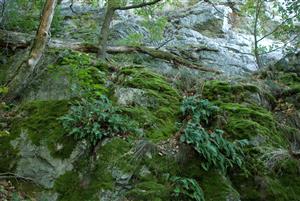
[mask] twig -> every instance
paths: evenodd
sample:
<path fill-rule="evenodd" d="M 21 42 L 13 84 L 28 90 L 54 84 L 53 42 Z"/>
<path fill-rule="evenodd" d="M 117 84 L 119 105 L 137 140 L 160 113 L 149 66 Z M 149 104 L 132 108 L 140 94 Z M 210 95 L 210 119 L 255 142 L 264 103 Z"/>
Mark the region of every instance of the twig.
<path fill-rule="evenodd" d="M 297 39 L 300 35 L 300 34 L 297 34 L 294 38 L 284 43 L 286 44 L 282 45 L 284 46 L 278 47 L 267 52 L 264 52 L 259 54 L 260 56 L 263 55 L 271 53 L 280 49 L 282 49 L 289 45 L 289 44 Z"/>
<path fill-rule="evenodd" d="M 32 178 L 21 176 L 14 173 L 8 172 L 4 173 L 0 173 L 0 180 L 9 179 L 15 179 L 29 181 L 33 183 L 37 184 Z"/>
<path fill-rule="evenodd" d="M 170 39 L 169 39 L 164 42 L 154 49 L 158 50 L 162 47 L 164 46 L 173 40 L 175 39 L 172 38 Z"/>
<path fill-rule="evenodd" d="M 288 18 L 285 20 L 280 24 L 276 27 L 270 32 L 259 39 L 258 38 L 257 42 L 263 41 L 262 40 L 278 31 L 281 26 L 282 26 L 288 21 L 296 17 L 298 15 L 296 14 L 292 16 L 293 17 Z"/>
<path fill-rule="evenodd" d="M 75 14 L 77 14 L 77 13 L 73 8 L 74 0 L 71 0 L 71 3 L 69 7 L 71 11 Z"/>

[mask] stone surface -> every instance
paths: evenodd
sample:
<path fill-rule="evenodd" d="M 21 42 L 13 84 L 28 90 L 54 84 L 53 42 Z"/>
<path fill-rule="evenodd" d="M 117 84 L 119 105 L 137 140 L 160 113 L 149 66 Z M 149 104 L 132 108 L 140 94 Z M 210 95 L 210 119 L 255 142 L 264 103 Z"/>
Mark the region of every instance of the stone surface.
<path fill-rule="evenodd" d="M 234 13 L 231 4 L 226 1 L 221 1 L 214 7 L 210 4 L 201 2 L 189 7 L 179 10 L 166 12 L 170 24 L 165 34 L 166 41 L 169 38 L 173 39 L 162 48 L 170 51 L 199 63 L 205 66 L 217 68 L 224 72 L 224 74 L 231 75 L 240 75 L 257 70 L 257 66 L 252 52 L 253 44 L 253 37 L 247 29 L 243 27 L 245 23 L 238 25 L 230 18 Z M 125 38 L 132 33 L 138 33 L 147 37 L 147 33 L 142 27 L 136 25 L 141 23 L 138 17 L 120 12 L 118 17 L 117 22 L 113 23 L 112 29 L 112 33 L 114 40 L 117 38 Z M 274 63 L 283 57 L 283 51 L 279 50 L 263 56 L 262 61 L 267 65 Z M 158 42 L 151 42 L 144 40 L 145 45 L 159 46 L 165 40 Z M 261 44 L 266 46 L 270 46 L 271 42 L 276 42 L 269 39 L 264 39 Z M 235 5 L 241 5 L 243 1 L 237 1 Z M 279 41 L 277 44 L 282 45 Z"/>
<path fill-rule="evenodd" d="M 18 162 L 16 172 L 18 175 L 31 178 L 36 183 L 44 187 L 45 188 L 49 188 L 53 187 L 54 182 L 59 176 L 64 174 L 65 172 L 73 169 L 72 163 L 81 155 L 83 151 L 83 147 L 79 144 L 74 150 L 71 155 L 70 158 L 62 160 L 61 159 L 53 158 L 50 153 L 50 152 L 46 146 L 39 146 L 33 145 L 27 136 L 26 131 L 23 131 L 18 138 L 11 142 L 12 145 L 19 150 L 19 154 L 21 158 Z"/>
<path fill-rule="evenodd" d="M 148 107 L 146 106 L 151 106 L 153 101 L 152 102 L 150 97 L 147 97 L 147 95 L 144 90 L 135 88 L 128 88 L 120 87 L 115 90 L 115 95 L 117 98 L 117 100 L 118 104 L 126 106 L 134 105 L 143 106 Z"/>

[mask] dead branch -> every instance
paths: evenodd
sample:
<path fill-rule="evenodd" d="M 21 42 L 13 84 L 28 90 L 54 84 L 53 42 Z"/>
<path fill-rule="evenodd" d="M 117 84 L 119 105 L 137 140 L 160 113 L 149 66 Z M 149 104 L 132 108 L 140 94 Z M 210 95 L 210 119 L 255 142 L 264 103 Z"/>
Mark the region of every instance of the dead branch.
<path fill-rule="evenodd" d="M 222 73 L 216 69 L 204 67 L 199 64 L 190 61 L 182 57 L 169 52 L 163 50 L 159 50 L 154 47 L 149 47 L 127 46 L 108 46 L 107 49 L 107 53 L 111 54 L 126 53 L 142 53 L 151 56 L 151 57 L 160 59 L 180 65 L 189 68 L 207 72 Z M 7 46 L 13 49 L 20 48 L 27 48 L 31 43 L 33 36 L 28 34 L 21 33 L 8 31 L 4 30 L 0 30 L 0 47 Z M 66 41 L 58 39 L 52 39 L 48 44 L 49 48 L 66 49 L 70 49 L 83 52 L 90 53 L 97 53 L 99 49 L 97 46 L 90 44 L 82 43 L 74 41 Z"/>

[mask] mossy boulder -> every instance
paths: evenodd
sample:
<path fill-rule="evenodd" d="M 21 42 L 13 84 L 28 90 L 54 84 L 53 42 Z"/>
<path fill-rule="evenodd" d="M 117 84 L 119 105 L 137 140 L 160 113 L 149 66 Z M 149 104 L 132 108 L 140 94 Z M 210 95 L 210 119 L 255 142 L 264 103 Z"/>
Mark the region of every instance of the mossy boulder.
<path fill-rule="evenodd" d="M 127 193 L 126 197 L 130 198 L 128 199 L 139 201 L 139 200 L 152 201 L 157 201 L 170 200 L 169 197 L 169 189 L 164 185 L 157 183 L 153 181 L 149 181 L 147 182 L 143 182 L 139 183 L 131 190 Z"/>
<path fill-rule="evenodd" d="M 253 143 L 259 143 L 263 144 L 265 143 L 277 146 L 281 146 L 288 147 L 288 141 L 284 135 L 277 129 L 277 123 L 271 112 L 270 112 L 264 108 L 254 105 L 250 105 L 234 103 L 226 103 L 220 105 L 220 108 L 224 110 L 226 114 L 227 118 L 227 123 L 224 128 L 230 138 L 235 139 L 248 139 L 253 140 Z M 262 140 L 257 141 L 258 137 Z"/>
<path fill-rule="evenodd" d="M 10 137 L 10 134 L 3 131 L 3 132 L 0 131 L 0 172 L 12 172 L 14 171 L 16 167 L 17 161 L 19 158 L 19 153 L 18 149 L 13 147 L 10 142 L 13 139 L 11 135 Z"/>
<path fill-rule="evenodd" d="M 69 103 L 66 99 L 61 101 L 36 101 L 25 103 L 17 110 L 20 116 L 15 118 L 15 119 L 12 123 L 12 129 L 11 131 L 14 136 L 17 136 L 23 131 L 27 133 L 29 138 L 35 146 L 46 145 L 49 149 L 54 157 L 64 158 L 68 158 L 76 144 L 76 142 L 72 137 L 68 137 L 65 132 L 60 121 L 57 119 L 68 112 Z"/>
<path fill-rule="evenodd" d="M 123 102 L 124 108 L 124 112 L 128 114 L 132 118 L 138 121 L 145 132 L 146 136 L 151 139 L 157 141 L 166 139 L 174 133 L 176 129 L 175 124 L 178 112 L 179 112 L 180 97 L 178 91 L 171 86 L 166 80 L 165 78 L 147 69 L 139 67 L 127 67 L 121 69 L 118 73 L 116 83 L 118 86 L 122 86 L 123 91 L 130 91 L 132 99 L 125 102 L 121 97 L 123 97 L 120 90 L 116 93 L 119 104 Z M 126 96 L 127 100 L 130 96 Z"/>
<path fill-rule="evenodd" d="M 206 81 L 203 86 L 202 95 L 206 98 L 211 101 L 222 103 L 231 103 L 229 102 L 242 103 L 255 104 L 264 107 L 271 108 L 274 103 L 274 98 L 271 94 L 254 84 L 252 84 L 253 80 L 246 80 L 228 81 L 212 80 L 210 81 Z"/>
<path fill-rule="evenodd" d="M 99 198 L 103 199 L 114 200 L 113 197 L 122 197 L 124 193 L 124 186 L 127 186 L 134 170 L 134 166 L 131 164 L 127 154 L 131 147 L 129 143 L 119 138 L 114 138 L 104 142 L 98 151 L 97 160 L 93 159 L 87 152 L 82 159 L 75 161 L 74 168 L 71 172 L 67 172 L 56 180 L 54 187 L 54 190 L 59 193 L 59 201 L 70 200 L 78 201 L 85 200 L 99 200 Z"/>

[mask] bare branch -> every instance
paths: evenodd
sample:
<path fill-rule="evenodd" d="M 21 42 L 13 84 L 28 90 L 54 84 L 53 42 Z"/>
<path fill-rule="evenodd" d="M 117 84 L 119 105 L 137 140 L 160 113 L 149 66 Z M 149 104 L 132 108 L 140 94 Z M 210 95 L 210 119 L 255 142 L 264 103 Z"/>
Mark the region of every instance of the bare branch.
<path fill-rule="evenodd" d="M 77 14 L 77 13 L 73 8 L 74 0 L 71 0 L 71 3 L 69 7 L 71 11 L 75 14 Z"/>
<path fill-rule="evenodd" d="M 271 50 L 267 52 L 260 53 L 259 55 L 263 55 L 271 53 L 280 49 L 282 49 L 286 47 L 291 43 L 295 41 L 296 39 L 300 37 L 300 34 L 298 34 L 290 40 L 286 42 L 285 43 L 284 45 Z"/>
<path fill-rule="evenodd" d="M 118 10 L 126 10 L 139 8 L 147 6 L 153 5 L 163 0 L 153 0 L 155 1 L 146 2 L 138 4 L 128 6 L 122 7 L 116 7 L 113 9 Z"/>
<path fill-rule="evenodd" d="M 157 47 L 154 49 L 158 50 L 173 40 L 175 39 L 173 38 L 171 38 L 165 41 Z"/>
<path fill-rule="evenodd" d="M 33 179 L 28 177 L 21 176 L 11 172 L 6 172 L 4 173 L 0 173 L 0 180 L 9 179 L 16 179 L 23 180 L 35 183 Z"/>
<path fill-rule="evenodd" d="M 256 41 L 258 42 L 262 41 L 262 40 L 278 31 L 280 28 L 281 27 L 288 21 L 298 16 L 297 15 L 296 13 L 295 15 L 289 18 L 288 18 L 285 20 L 280 24 L 272 30 L 272 31 L 265 35 L 261 38 Z"/>

